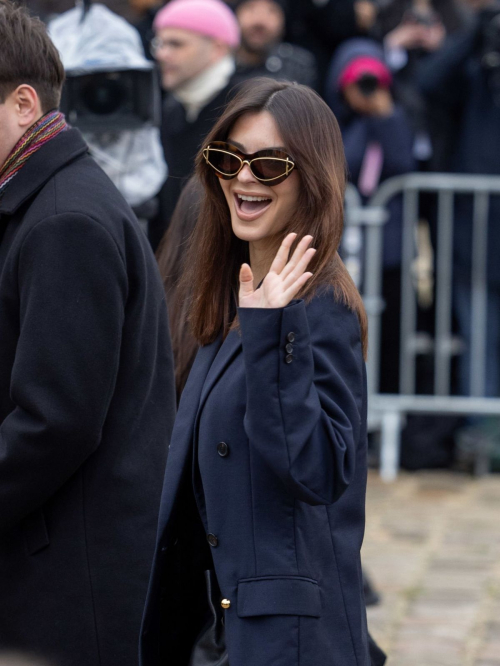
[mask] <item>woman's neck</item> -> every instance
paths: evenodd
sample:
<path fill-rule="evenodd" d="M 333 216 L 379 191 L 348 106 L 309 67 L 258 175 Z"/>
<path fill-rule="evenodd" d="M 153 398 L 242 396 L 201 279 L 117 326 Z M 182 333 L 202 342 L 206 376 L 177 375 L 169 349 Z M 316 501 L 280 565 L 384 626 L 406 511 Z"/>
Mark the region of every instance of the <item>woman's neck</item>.
<path fill-rule="evenodd" d="M 273 253 L 269 243 L 270 242 L 258 241 L 249 243 L 249 254 L 250 264 L 254 278 L 254 288 L 256 288 L 265 277 L 269 271 L 273 258 Z"/>

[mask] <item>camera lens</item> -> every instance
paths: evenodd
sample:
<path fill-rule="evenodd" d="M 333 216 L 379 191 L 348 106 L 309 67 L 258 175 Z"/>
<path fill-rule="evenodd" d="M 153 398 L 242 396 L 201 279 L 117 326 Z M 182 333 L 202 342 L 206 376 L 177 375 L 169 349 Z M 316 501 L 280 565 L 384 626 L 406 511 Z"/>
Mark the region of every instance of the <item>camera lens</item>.
<path fill-rule="evenodd" d="M 124 102 L 126 97 L 126 91 L 120 81 L 110 76 L 103 75 L 95 77 L 84 87 L 82 97 L 86 102 L 87 108 L 93 113 L 97 115 L 108 115 L 117 112 Z"/>
<path fill-rule="evenodd" d="M 357 85 L 359 89 L 364 96 L 368 97 L 374 94 L 376 90 L 379 85 L 379 81 L 377 77 L 371 74 L 364 74 L 357 80 Z"/>

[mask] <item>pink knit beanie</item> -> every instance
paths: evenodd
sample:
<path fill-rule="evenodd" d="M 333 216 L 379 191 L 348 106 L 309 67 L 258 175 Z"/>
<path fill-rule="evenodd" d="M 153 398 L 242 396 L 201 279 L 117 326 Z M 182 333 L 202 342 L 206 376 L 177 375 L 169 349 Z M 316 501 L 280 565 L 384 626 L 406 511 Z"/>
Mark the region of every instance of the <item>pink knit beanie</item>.
<path fill-rule="evenodd" d="M 220 0 L 172 0 L 157 13 L 154 23 L 155 30 L 171 27 L 191 31 L 223 42 L 234 49 L 239 45 L 240 33 L 236 17 L 230 8 Z"/>

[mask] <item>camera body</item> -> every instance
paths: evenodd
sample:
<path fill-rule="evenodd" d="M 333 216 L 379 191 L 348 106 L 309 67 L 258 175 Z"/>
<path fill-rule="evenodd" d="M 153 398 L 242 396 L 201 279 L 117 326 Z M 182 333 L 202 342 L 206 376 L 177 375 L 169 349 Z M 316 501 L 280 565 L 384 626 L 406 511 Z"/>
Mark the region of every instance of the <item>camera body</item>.
<path fill-rule="evenodd" d="M 70 124 L 84 132 L 104 132 L 140 129 L 146 125 L 160 127 L 161 98 L 156 69 L 153 64 L 146 63 L 144 66 L 132 68 L 104 67 L 90 67 L 67 70 L 66 81 L 63 89 L 60 109 L 66 116 Z"/>
<path fill-rule="evenodd" d="M 380 86 L 380 82 L 378 78 L 374 75 L 369 73 L 365 73 L 356 82 L 359 89 L 363 96 L 368 98 L 372 96 Z"/>

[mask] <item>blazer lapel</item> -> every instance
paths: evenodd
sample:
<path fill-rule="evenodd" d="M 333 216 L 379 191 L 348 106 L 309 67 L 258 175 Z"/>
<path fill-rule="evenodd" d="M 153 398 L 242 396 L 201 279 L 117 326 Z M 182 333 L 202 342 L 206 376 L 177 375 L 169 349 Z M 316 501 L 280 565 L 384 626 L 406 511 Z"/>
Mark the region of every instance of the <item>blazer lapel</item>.
<path fill-rule="evenodd" d="M 197 414 L 202 389 L 208 372 L 221 345 L 221 338 L 219 337 L 211 344 L 200 348 L 197 355 L 181 398 L 171 438 L 162 494 L 159 519 L 159 534 L 161 535 L 172 510 L 174 501 L 179 487 L 193 440 L 195 420 L 192 414 Z"/>
<path fill-rule="evenodd" d="M 232 330 L 222 344 L 220 336 L 211 344 L 201 348 L 198 353 L 187 383 L 182 395 L 171 439 L 162 495 L 159 522 L 159 534 L 161 538 L 172 510 L 176 495 L 179 488 L 196 432 L 197 432 L 200 414 L 208 396 L 213 387 L 240 349 L 242 344 L 239 331 Z M 197 415 L 193 420 L 193 413 Z"/>
<path fill-rule="evenodd" d="M 195 423 L 197 429 L 199 417 L 208 396 L 218 380 L 232 361 L 242 346 L 241 336 L 239 330 L 231 330 L 221 346 L 218 354 L 210 368 L 205 380 L 202 391 Z"/>

